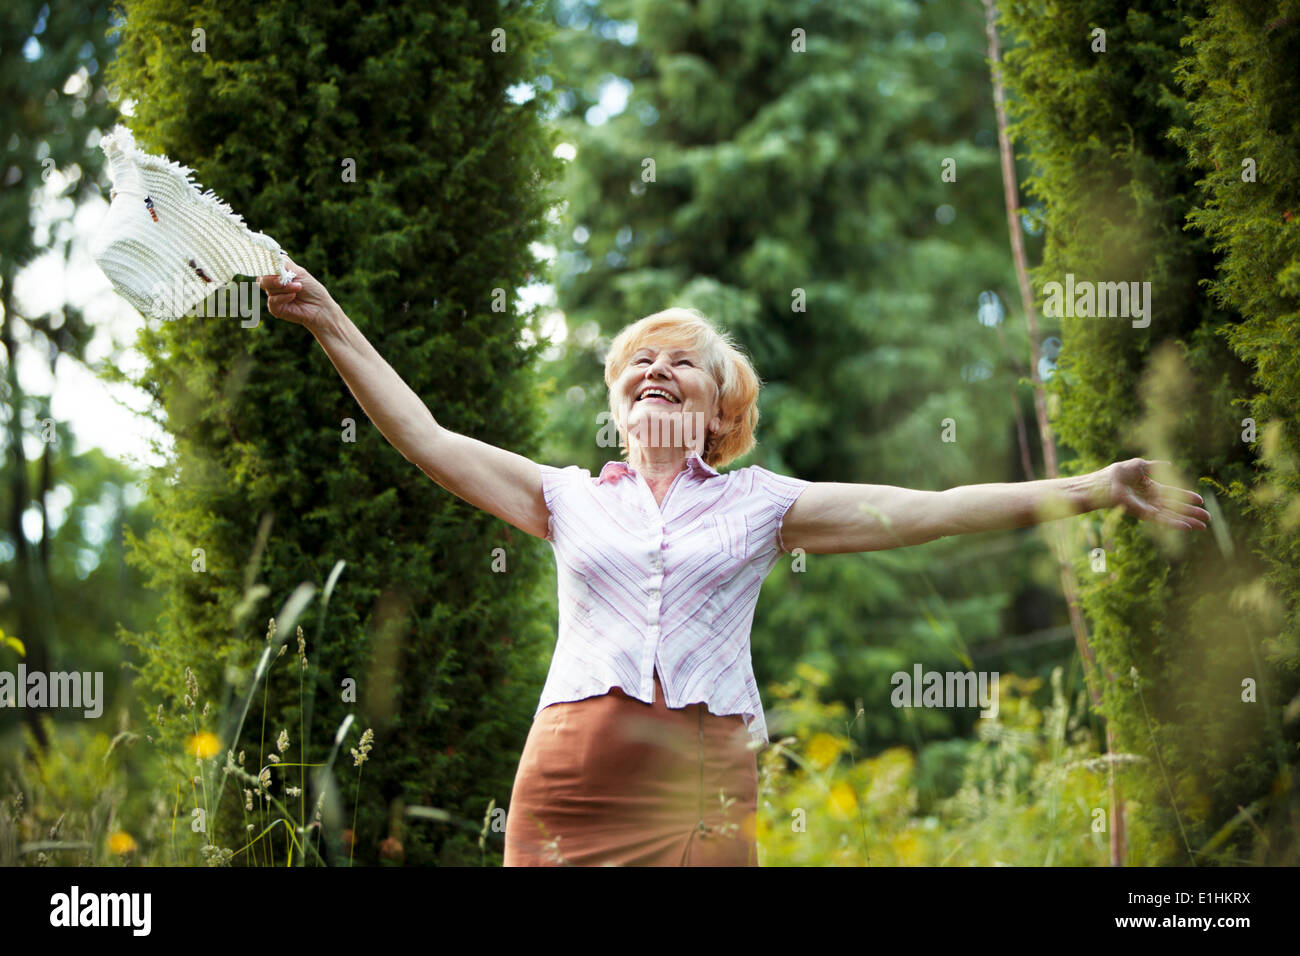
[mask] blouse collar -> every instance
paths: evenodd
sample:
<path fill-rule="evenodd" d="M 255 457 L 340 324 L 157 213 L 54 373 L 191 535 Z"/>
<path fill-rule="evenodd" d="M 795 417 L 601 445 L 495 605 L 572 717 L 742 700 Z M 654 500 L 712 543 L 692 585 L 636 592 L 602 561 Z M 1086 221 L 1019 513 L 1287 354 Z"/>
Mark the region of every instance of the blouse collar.
<path fill-rule="evenodd" d="M 614 481 L 620 477 L 636 472 L 624 461 L 610 461 L 603 466 L 598 479 L 598 483 L 602 483 L 607 480 Z M 702 475 L 717 476 L 721 474 L 706 463 L 696 450 L 691 450 L 686 457 L 686 470 L 693 473 L 698 477 Z"/>

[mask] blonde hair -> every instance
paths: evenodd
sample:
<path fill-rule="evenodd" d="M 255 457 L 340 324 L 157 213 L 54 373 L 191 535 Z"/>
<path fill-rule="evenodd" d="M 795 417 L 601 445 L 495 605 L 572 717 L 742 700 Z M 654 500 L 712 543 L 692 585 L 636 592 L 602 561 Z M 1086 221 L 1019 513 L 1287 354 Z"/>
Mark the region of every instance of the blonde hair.
<path fill-rule="evenodd" d="M 625 370 L 633 355 L 650 341 L 659 347 L 692 349 L 701 356 L 704 366 L 718 387 L 720 428 L 717 433 L 707 432 L 702 459 L 712 467 L 718 470 L 756 447 L 755 432 L 759 418 L 757 398 L 762 384 L 748 358 L 725 331 L 717 329 L 702 312 L 693 308 L 670 308 L 647 316 L 621 330 L 610 344 L 605 360 L 605 383 L 609 390 L 609 407 L 621 433 L 625 433 L 625 423 L 618 418 L 619 411 L 612 387 L 615 378 Z M 624 441 L 622 454 L 626 459 L 630 446 Z"/>

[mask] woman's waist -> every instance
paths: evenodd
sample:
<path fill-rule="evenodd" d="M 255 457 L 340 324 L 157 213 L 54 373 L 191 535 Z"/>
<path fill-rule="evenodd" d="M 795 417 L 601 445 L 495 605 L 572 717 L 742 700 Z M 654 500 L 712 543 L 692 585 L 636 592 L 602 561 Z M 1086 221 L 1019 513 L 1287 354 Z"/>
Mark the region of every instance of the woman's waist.
<path fill-rule="evenodd" d="M 668 727 L 677 727 L 683 733 L 690 733 L 696 736 L 703 730 L 707 738 L 741 733 L 748 726 L 744 714 L 720 714 L 712 712 L 708 701 L 695 701 L 671 707 L 657 671 L 653 677 L 654 702 L 644 701 L 617 683 L 577 700 L 553 701 L 542 705 L 535 718 L 553 724 L 565 717 L 567 723 L 598 735 L 606 725 L 631 721 L 647 721 Z"/>
<path fill-rule="evenodd" d="M 546 762 L 563 767 L 564 761 L 577 759 L 589 770 L 596 765 L 615 774 L 650 775 L 684 761 L 698 768 L 701 759 L 717 771 L 753 772 L 755 757 L 750 746 L 750 734 L 743 715 L 713 715 L 702 701 L 670 709 L 656 675 L 654 704 L 643 702 L 616 686 L 580 700 L 557 702 L 546 706 L 537 714 L 530 732 L 530 746 L 540 748 Z"/>

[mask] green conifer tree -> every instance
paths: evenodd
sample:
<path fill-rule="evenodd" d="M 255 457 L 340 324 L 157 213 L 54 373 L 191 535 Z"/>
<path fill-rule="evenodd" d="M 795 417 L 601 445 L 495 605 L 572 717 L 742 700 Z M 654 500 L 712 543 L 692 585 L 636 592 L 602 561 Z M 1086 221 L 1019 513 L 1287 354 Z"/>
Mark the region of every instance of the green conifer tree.
<path fill-rule="evenodd" d="M 270 666 L 266 711 L 260 683 L 238 744 L 222 738 L 220 746 L 246 749 L 252 774 L 267 765 L 280 729 L 291 739 L 282 763 L 323 763 L 346 714 L 356 718 L 335 769 L 347 816 L 326 817 L 322 843 L 338 854 L 358 773 L 346 756 L 364 727 L 375 727 L 374 743 L 360 789 L 354 853 L 356 863 L 374 863 L 386 838 L 385 859 L 417 864 L 480 862 L 478 837 L 490 800 L 505 807 L 549 649 L 545 546 L 443 491 L 396 451 L 368 421 L 326 356 L 301 327 L 278 321 L 263 310 L 255 328 L 239 318 L 183 318 L 142 329 L 139 343 L 150 363 L 139 382 L 157 399 L 155 413 L 175 439 L 174 456 L 150 483 L 161 512 L 157 531 L 133 542 L 133 555 L 165 596 L 167 609 L 150 631 L 125 636 L 146 654 L 141 678 L 167 702 L 166 740 L 174 750 L 190 727 L 172 707 L 185 691 L 184 668 L 194 669 L 202 702 L 212 698 L 230 728 L 263 648 L 267 624 L 301 582 L 318 589 L 302 618 L 310 665 L 303 709 L 299 707 L 299 667 L 292 652 Z M 200 179 L 322 281 L 370 341 L 449 429 L 525 454 L 534 450 L 540 396 L 520 334 L 530 322 L 513 295 L 535 266 L 529 248 L 552 201 L 544 188 L 558 165 L 537 115 L 545 97 L 520 105 L 506 96 L 507 88 L 530 77 L 546 29 L 530 3 L 397 2 L 311 6 L 279 1 L 193 5 L 174 0 L 128 2 L 114 74 L 135 109 L 129 122 L 141 146 L 192 166 Z M 218 847 L 243 848 L 249 822 L 260 832 L 270 816 L 244 815 L 244 794 L 217 774 L 224 798 L 211 836 Z M 275 832 L 239 859 L 284 862 L 284 836 Z M 272 773 L 272 794 L 299 809 L 284 788 L 300 785 L 300 771 L 285 767 Z M 451 824 L 410 819 L 401 807 L 428 806 L 452 813 Z M 322 617 L 321 590 L 337 561 L 347 562 Z M 489 828 L 487 850 L 500 852 L 500 818 Z M 276 638 L 295 650 L 294 635 L 281 628 Z M 356 681 L 355 704 L 345 699 L 347 681 Z M 300 723 L 310 717 L 305 755 Z"/>
<path fill-rule="evenodd" d="M 1150 282 L 1147 317 L 1067 315 L 1058 319 L 1063 344 L 1059 374 L 1048 384 L 1061 409 L 1053 427 L 1078 457 L 1075 468 L 1092 468 L 1133 455 L 1172 460 L 1190 486 L 1211 497 L 1210 475 L 1225 485 L 1252 483 L 1253 451 L 1239 440 L 1237 401 L 1249 394 L 1248 371 L 1223 338 L 1238 320 L 1205 294 L 1201 284 L 1215 275 L 1217 260 L 1209 238 L 1185 227 L 1208 202 L 1171 131 L 1200 107 L 1175 95 L 1175 72 L 1191 21 L 1206 14 L 1204 3 L 1059 2 L 1001 5 L 1002 25 L 1015 45 L 1006 55 L 1007 83 L 1015 97 L 1013 135 L 1035 172 L 1025 186 L 1046 208 L 1046 246 L 1032 283 L 1044 307 L 1048 282 Z M 1259 651 L 1269 634 L 1249 607 L 1266 567 L 1258 557 L 1262 527 L 1237 503 L 1223 501 L 1217 534 L 1194 538 L 1096 514 L 1089 545 L 1076 555 L 1083 604 L 1104 678 L 1103 714 L 1116 724 L 1123 749 L 1142 759 L 1124 775 L 1123 789 L 1139 809 L 1128 818 L 1133 865 L 1249 860 L 1253 832 L 1241 810 L 1267 793 L 1277 775 L 1278 735 L 1276 697 L 1291 680 Z M 1243 682 L 1258 683 L 1260 704 L 1247 702 Z M 1104 570 L 1090 551 L 1104 548 Z"/>
<path fill-rule="evenodd" d="M 1259 649 L 1258 704 L 1266 710 L 1267 730 L 1250 756 L 1248 776 L 1257 790 L 1252 796 L 1267 825 L 1267 843 L 1257 848 L 1258 859 L 1294 863 L 1300 856 L 1293 822 L 1300 791 L 1294 783 L 1300 705 L 1300 537 L 1300 363 L 1295 358 L 1300 326 L 1300 165 L 1294 132 L 1300 127 L 1300 90 L 1294 65 L 1300 61 L 1300 5 L 1294 2 L 1242 3 L 1214 3 L 1189 31 L 1189 53 L 1176 70 L 1192 122 L 1172 133 L 1188 151 L 1205 200 L 1187 216 L 1222 252 L 1215 277 L 1206 283 L 1214 302 L 1241 319 L 1218 330 L 1253 371 L 1252 390 L 1243 390 L 1234 415 L 1240 440 L 1254 448 L 1259 467 L 1251 476 L 1216 486 L 1259 525 L 1260 554 L 1267 567 L 1266 585 L 1246 591 L 1247 623 Z"/>

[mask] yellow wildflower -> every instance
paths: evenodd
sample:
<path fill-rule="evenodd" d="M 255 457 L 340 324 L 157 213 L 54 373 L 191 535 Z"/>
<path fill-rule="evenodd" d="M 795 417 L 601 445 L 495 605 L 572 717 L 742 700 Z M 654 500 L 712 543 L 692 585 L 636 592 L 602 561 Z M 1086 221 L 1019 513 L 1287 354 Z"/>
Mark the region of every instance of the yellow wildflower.
<path fill-rule="evenodd" d="M 206 758 L 214 756 L 219 753 L 221 744 L 218 737 L 210 732 L 204 732 L 189 736 L 186 751 L 200 758 Z"/>
<path fill-rule="evenodd" d="M 920 841 L 913 833 L 905 831 L 895 836 L 891 841 L 891 845 L 896 855 L 898 864 L 906 866 L 917 866 L 923 864 L 923 848 Z"/>
<path fill-rule="evenodd" d="M 126 854 L 136 851 L 138 848 L 136 841 L 129 834 L 124 831 L 117 831 L 110 836 L 108 841 L 110 852 L 117 854 Z"/>
<path fill-rule="evenodd" d="M 841 781 L 832 786 L 829 801 L 831 812 L 839 819 L 847 818 L 857 810 L 857 800 L 853 787 L 845 782 Z"/>
<path fill-rule="evenodd" d="M 825 769 L 838 757 L 842 749 L 842 742 L 833 735 L 822 732 L 814 735 L 808 743 L 806 752 L 809 759 L 821 769 Z"/>

